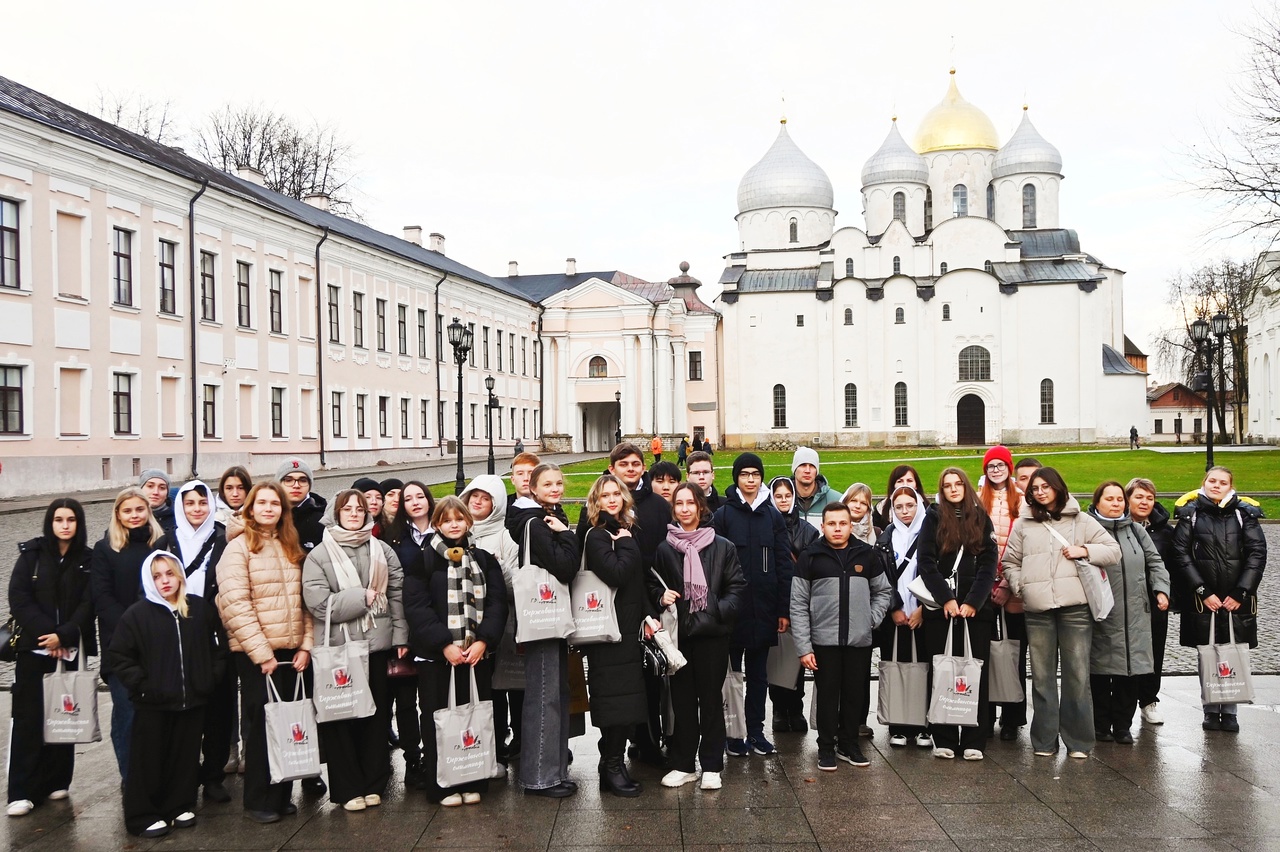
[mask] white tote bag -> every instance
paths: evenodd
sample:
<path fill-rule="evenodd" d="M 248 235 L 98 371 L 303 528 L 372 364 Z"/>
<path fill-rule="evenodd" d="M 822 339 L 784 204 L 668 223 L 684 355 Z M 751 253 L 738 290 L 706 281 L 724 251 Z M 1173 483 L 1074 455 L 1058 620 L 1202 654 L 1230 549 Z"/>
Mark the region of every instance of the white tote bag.
<path fill-rule="evenodd" d="M 567 586 L 558 580 L 549 571 L 532 564 L 530 545 L 531 538 L 531 519 L 526 525 L 520 566 L 513 574 L 514 611 L 516 615 L 516 643 L 564 639 L 574 632 L 570 592 Z"/>
<path fill-rule="evenodd" d="M 580 568 L 570 584 L 570 594 L 574 631 L 568 638 L 571 645 L 578 646 L 621 642 L 621 636 L 615 603 L 617 591 L 587 567 L 585 542 L 584 538 Z"/>
<path fill-rule="evenodd" d="M 1078 575 L 1084 590 L 1087 602 L 1094 621 L 1104 621 L 1114 607 L 1114 594 L 1106 570 L 1089 562 L 1085 559 L 1074 559 Z M 1075 546 L 1066 540 L 1056 529 L 1046 523 L 1047 530 L 1065 547 Z"/>
<path fill-rule="evenodd" d="M 43 676 L 44 719 L 43 738 L 46 744 L 87 744 L 101 741 L 97 694 L 98 674 L 83 670 L 87 661 L 81 643 L 76 656 L 80 670 L 66 671 L 64 661 L 59 657 L 54 672 Z"/>
<path fill-rule="evenodd" d="M 321 766 L 314 705 L 305 693 L 304 679 L 301 673 L 295 675 L 295 693 L 292 701 L 282 701 L 271 675 L 264 675 L 267 683 L 267 701 L 264 708 L 264 721 L 267 745 L 270 782 L 274 784 L 320 776 Z"/>
<path fill-rule="evenodd" d="M 459 706 L 456 699 L 456 668 L 450 667 L 449 706 L 433 712 L 437 753 L 437 785 L 448 788 L 501 776 L 496 757 L 496 738 L 492 700 L 479 700 L 474 666 L 466 666 L 470 676 L 469 703 Z"/>
<path fill-rule="evenodd" d="M 940 610 L 942 605 L 935 601 L 922 576 L 918 572 L 909 584 L 909 591 L 923 607 L 929 610 Z M 964 547 L 960 546 L 953 564 L 951 574 L 944 580 L 955 595 L 958 567 L 964 553 Z"/>
<path fill-rule="evenodd" d="M 1251 673 L 1250 649 L 1248 643 L 1237 643 L 1234 631 L 1234 622 L 1229 611 L 1220 609 L 1210 617 L 1210 632 L 1208 644 L 1197 646 L 1199 675 L 1201 683 L 1203 704 L 1229 704 L 1252 703 L 1254 699 L 1254 690 Z M 1228 624 L 1228 644 L 1218 644 L 1216 640 L 1216 620 L 1218 612 L 1226 614 Z"/>
<path fill-rule="evenodd" d="M 375 714 L 376 708 L 369 681 L 369 653 L 367 640 L 352 640 L 346 623 L 341 625 L 345 644 L 335 646 L 330 644 L 330 629 L 333 598 L 331 595 L 326 608 L 323 644 L 312 647 L 315 716 L 319 723 L 365 718 Z"/>
<path fill-rule="evenodd" d="M 998 622 L 1000 630 L 1000 639 L 991 641 L 987 669 L 988 675 L 989 703 L 1017 703 L 1023 701 L 1026 697 L 1024 680 L 1021 676 L 1021 640 L 1011 639 L 1008 634 L 1006 614 L 1003 608 L 999 608 Z"/>
<path fill-rule="evenodd" d="M 933 657 L 933 685 L 927 717 L 929 724 L 936 725 L 975 727 L 979 724 L 979 693 L 982 675 L 983 661 L 972 656 L 970 635 L 967 620 L 963 619 L 964 647 L 962 656 L 956 656 L 953 651 L 954 623 L 949 621 L 944 653 Z"/>

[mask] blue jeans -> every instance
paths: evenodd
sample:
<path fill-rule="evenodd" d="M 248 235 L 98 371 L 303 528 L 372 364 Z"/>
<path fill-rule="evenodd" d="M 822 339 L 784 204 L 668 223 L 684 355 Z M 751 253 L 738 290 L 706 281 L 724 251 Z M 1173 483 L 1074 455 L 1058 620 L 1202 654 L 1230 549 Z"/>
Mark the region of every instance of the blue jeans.
<path fill-rule="evenodd" d="M 522 740 L 519 779 L 525 789 L 540 789 L 554 787 L 568 779 L 568 746 L 570 719 L 567 643 L 562 640 L 543 640 L 524 644 L 525 675 L 526 685 L 522 716 Z"/>
<path fill-rule="evenodd" d="M 122 782 L 126 779 L 130 758 L 130 749 L 134 712 L 127 688 L 115 675 L 107 674 L 107 682 L 112 701 L 110 735 Z"/>
<path fill-rule="evenodd" d="M 730 664 L 733 670 L 743 672 L 746 689 L 745 694 L 745 710 L 748 738 L 764 737 L 764 721 L 768 688 L 767 660 L 769 647 L 748 649 L 736 648 L 731 651 Z M 745 669 L 742 667 L 745 656 Z"/>
<path fill-rule="evenodd" d="M 1089 671 L 1093 624 L 1088 606 L 1083 604 L 1036 613 L 1025 612 L 1026 626 L 1032 673 L 1032 698 L 1033 716 L 1030 730 L 1034 751 L 1056 751 L 1059 734 L 1069 751 L 1090 751 L 1095 745 Z M 1059 695 L 1058 672 L 1059 662 L 1061 666 L 1061 695 Z"/>

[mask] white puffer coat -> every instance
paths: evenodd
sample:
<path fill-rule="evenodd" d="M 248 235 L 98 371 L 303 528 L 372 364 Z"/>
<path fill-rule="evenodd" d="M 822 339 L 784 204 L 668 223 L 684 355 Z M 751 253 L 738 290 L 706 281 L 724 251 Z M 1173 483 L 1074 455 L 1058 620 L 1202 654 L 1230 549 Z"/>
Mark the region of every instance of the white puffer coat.
<path fill-rule="evenodd" d="M 1088 552 L 1087 560 L 1097 566 L 1104 568 L 1117 564 L 1121 558 L 1121 548 L 1095 519 L 1082 512 L 1075 498 L 1069 497 L 1059 519 L 1041 522 L 1035 519 L 1025 501 L 1013 526 L 1001 561 L 1013 594 L 1022 596 L 1026 612 L 1041 612 L 1088 603 L 1075 562 L 1062 555 L 1063 544 L 1048 530 L 1051 525 L 1064 539 L 1074 545 L 1083 545 Z"/>

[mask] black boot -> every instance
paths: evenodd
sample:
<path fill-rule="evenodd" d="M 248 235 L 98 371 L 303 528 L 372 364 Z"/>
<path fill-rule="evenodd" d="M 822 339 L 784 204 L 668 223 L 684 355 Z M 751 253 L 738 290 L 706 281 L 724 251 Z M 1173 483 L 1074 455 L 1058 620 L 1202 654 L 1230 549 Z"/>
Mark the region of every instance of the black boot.
<path fill-rule="evenodd" d="M 602 771 L 600 777 L 600 789 L 621 797 L 635 797 L 641 795 L 642 789 L 638 783 L 630 779 L 625 772 L 623 760 L 619 755 L 604 759 L 602 763 Z"/>

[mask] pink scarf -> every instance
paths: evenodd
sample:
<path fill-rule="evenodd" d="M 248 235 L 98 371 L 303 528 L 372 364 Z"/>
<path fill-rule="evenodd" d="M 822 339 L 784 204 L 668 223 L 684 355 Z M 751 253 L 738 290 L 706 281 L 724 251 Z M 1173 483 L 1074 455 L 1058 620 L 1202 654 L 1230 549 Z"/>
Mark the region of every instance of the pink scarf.
<path fill-rule="evenodd" d="M 670 545 L 683 555 L 683 567 L 684 597 L 689 603 L 689 610 L 693 612 L 706 611 L 708 591 L 706 576 L 698 551 L 710 544 L 715 540 L 715 530 L 710 527 L 701 527 L 693 531 L 686 531 L 674 524 L 669 524 L 666 540 Z"/>

